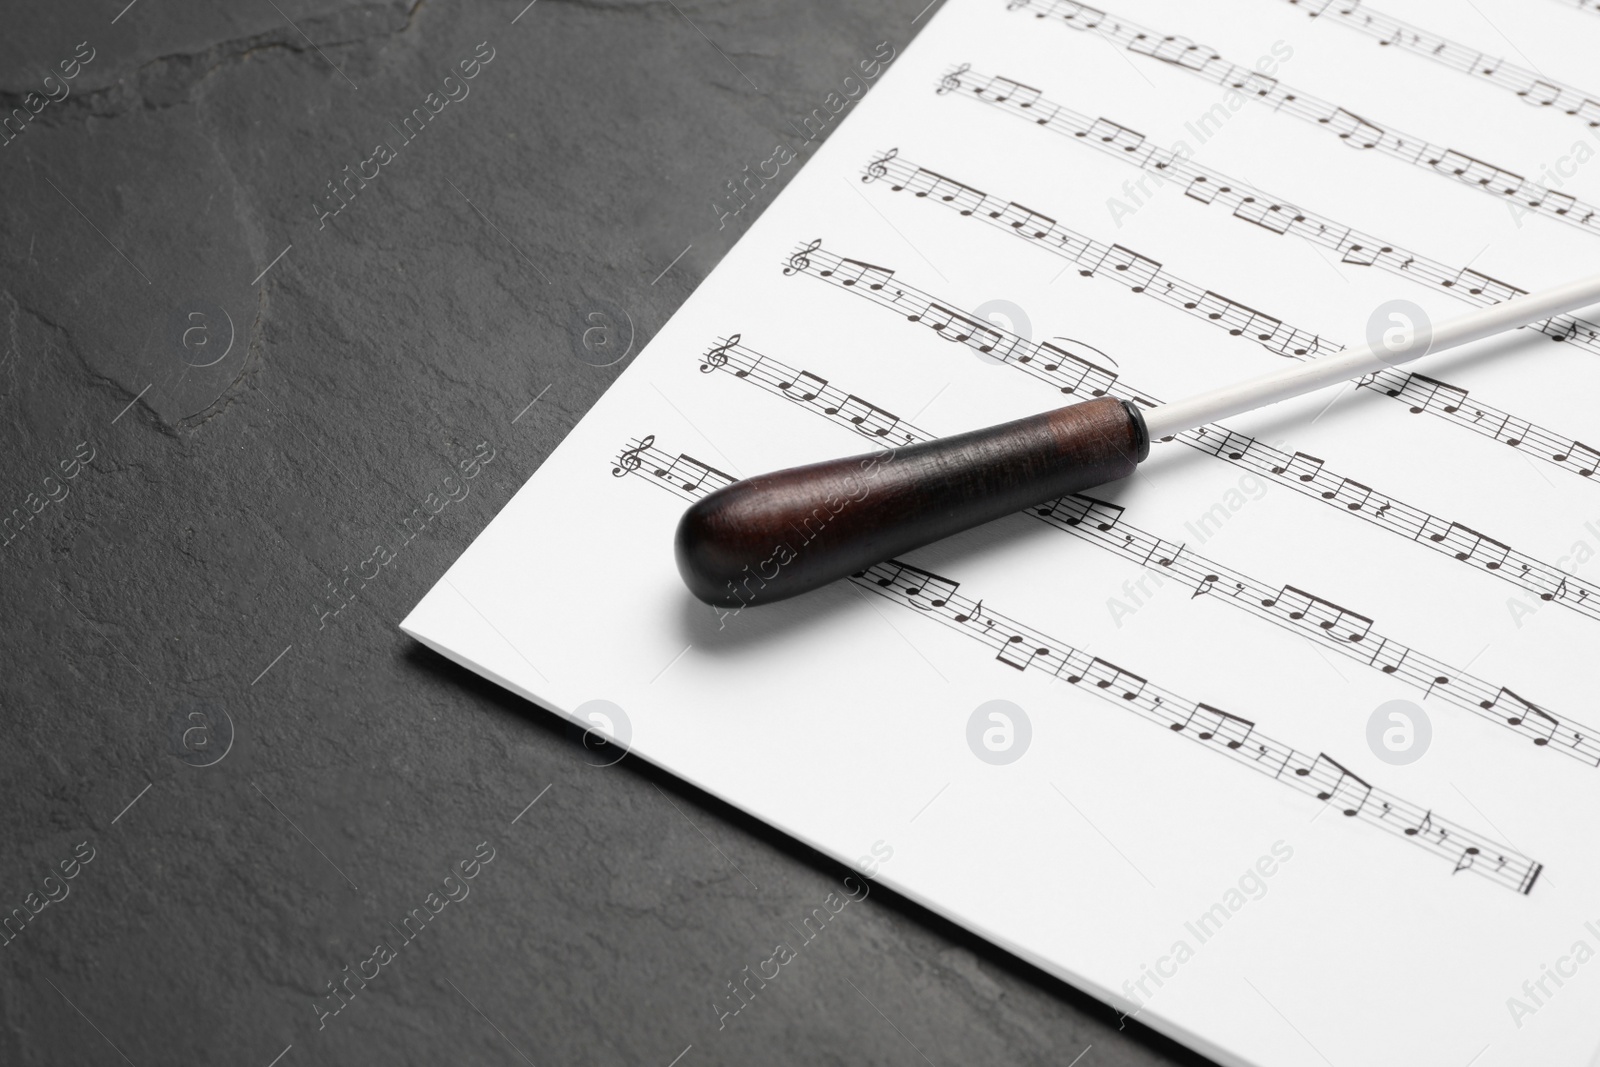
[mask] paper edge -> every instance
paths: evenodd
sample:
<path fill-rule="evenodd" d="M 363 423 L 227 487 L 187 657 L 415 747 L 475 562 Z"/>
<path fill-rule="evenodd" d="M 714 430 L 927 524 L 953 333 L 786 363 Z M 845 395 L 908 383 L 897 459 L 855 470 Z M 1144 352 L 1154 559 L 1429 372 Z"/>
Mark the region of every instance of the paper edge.
<path fill-rule="evenodd" d="M 1116 999 L 1098 984 L 1008 940 L 984 930 L 893 879 L 882 875 L 870 878 L 857 874 L 870 884 L 880 884 L 914 904 L 1120 1013 Z M 420 617 L 425 613 L 436 616 L 447 610 L 433 600 L 445 582 L 443 576 L 398 626 L 404 633 L 445 658 L 546 711 L 576 725 L 587 726 L 570 711 L 488 667 L 474 663 L 428 632 L 429 620 Z M 853 871 L 853 863 L 813 839 L 745 806 L 713 787 L 686 778 L 671 767 L 629 743 L 627 752 L 660 770 Z M 1218 1046 L 1158 1012 L 1142 1013 L 1126 1017 L 1224 1067 L 1268 1067 L 1264 1062 L 1245 1059 Z M 1591 1066 L 1600 1067 L 1600 1058 Z"/>

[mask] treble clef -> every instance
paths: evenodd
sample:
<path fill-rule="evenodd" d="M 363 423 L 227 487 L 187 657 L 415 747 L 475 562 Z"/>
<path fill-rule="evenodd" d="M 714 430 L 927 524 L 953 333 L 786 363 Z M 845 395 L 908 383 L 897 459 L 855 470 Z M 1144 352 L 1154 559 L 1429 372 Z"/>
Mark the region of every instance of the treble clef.
<path fill-rule="evenodd" d="M 793 254 L 788 261 L 788 265 L 782 273 L 787 276 L 810 269 L 811 263 L 808 254 L 817 250 L 821 244 L 821 238 L 812 241 L 807 245 Z"/>
<path fill-rule="evenodd" d="M 863 183 L 870 183 L 885 176 L 887 172 L 887 164 L 898 156 L 898 148 L 892 148 L 883 156 L 871 162 L 866 169 L 865 173 L 861 179 Z"/>
<path fill-rule="evenodd" d="M 729 337 L 721 344 L 712 348 L 705 357 L 705 362 L 700 366 L 701 373 L 708 373 L 725 365 L 728 359 L 727 353 L 732 348 L 739 344 L 742 337 L 738 332 Z"/>
<path fill-rule="evenodd" d="M 964 63 L 959 67 L 944 75 L 936 92 L 937 95 L 942 95 L 961 88 L 960 76 L 964 74 L 971 69 L 971 63 Z"/>
<path fill-rule="evenodd" d="M 624 451 L 619 458 L 617 465 L 612 472 L 613 477 L 622 477 L 627 473 L 638 469 L 641 465 L 641 454 L 653 446 L 655 439 L 653 433 L 643 438 L 636 447 Z"/>

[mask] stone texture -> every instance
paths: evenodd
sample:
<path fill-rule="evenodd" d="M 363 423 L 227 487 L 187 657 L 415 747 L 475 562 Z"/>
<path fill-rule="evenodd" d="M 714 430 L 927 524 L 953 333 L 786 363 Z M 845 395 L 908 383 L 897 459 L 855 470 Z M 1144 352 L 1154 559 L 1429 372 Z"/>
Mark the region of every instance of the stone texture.
<path fill-rule="evenodd" d="M 831 863 L 634 759 L 606 768 L 554 718 L 447 664 L 400 635 L 396 623 L 627 364 L 599 367 L 578 340 L 600 312 L 614 351 L 636 353 L 749 223 L 718 228 L 709 203 L 725 179 L 757 161 L 879 41 L 908 42 L 919 0 L 713 3 L 541 0 L 514 22 L 523 0 L 210 4 L 141 0 L 112 20 L 115 5 L 13 5 L 0 44 L 0 102 L 8 113 L 84 40 L 95 58 L 0 154 L 7 195 L 0 202 L 0 516 L 14 516 L 0 551 L 0 682 L 1 914 L 42 900 L 46 877 L 86 841 L 95 855 L 0 951 L 0 1064 L 308 1063 L 671 1064 L 746 1064 L 1055 1063 L 1138 1065 L 1203 1062 L 882 889 L 847 910 L 723 1030 L 711 1005 L 845 875 Z M 485 40 L 495 58 L 337 217 L 320 226 L 316 199 Z M 483 841 L 496 857 L 322 1029 L 314 1003 L 400 924 Z M 404 526 L 482 441 L 494 452 L 465 498 Z M 334 587 L 369 568 L 378 544 L 394 557 L 337 615 Z"/>

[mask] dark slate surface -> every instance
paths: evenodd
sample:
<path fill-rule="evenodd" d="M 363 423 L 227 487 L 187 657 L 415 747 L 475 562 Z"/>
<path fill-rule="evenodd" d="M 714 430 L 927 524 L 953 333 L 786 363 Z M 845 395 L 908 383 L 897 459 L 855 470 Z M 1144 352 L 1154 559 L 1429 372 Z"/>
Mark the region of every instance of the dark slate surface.
<path fill-rule="evenodd" d="M 584 749 L 557 720 L 419 649 L 396 624 L 627 364 L 593 365 L 638 350 L 749 224 L 739 217 L 720 230 L 710 204 L 725 180 L 758 161 L 880 41 L 908 42 L 922 0 L 695 2 L 522 2 L 257 0 L 215 5 L 186 0 L 9 5 L 0 35 L 0 103 L 26 110 L 63 86 L 44 75 L 75 56 L 93 56 L 0 152 L 0 392 L 3 396 L 0 701 L 4 708 L 0 911 L 29 919 L 0 949 L 0 1064 L 515 1064 L 1040 1063 L 1126 1066 L 1201 1061 L 882 889 L 848 908 L 723 1029 L 714 1007 L 847 872 L 640 762 Z M 371 153 L 483 41 L 494 57 L 336 217 L 319 224 L 324 184 Z M 485 863 L 409 944 L 395 926 L 446 887 L 451 865 L 493 849 Z M 323 1017 L 331 981 L 376 969 L 341 1012 Z M 493 458 L 468 482 L 458 472 L 482 441 Z M 395 958 L 365 964 L 382 940 Z"/>

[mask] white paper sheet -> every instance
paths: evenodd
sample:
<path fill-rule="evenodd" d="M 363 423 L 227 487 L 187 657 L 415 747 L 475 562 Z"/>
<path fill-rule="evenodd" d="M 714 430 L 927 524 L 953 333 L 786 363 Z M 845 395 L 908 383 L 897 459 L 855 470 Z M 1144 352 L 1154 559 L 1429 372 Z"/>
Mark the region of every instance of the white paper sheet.
<path fill-rule="evenodd" d="M 1594 647 L 1600 624 L 1600 477 L 1593 470 L 1600 341 L 1580 323 L 1559 344 L 1530 330 L 1434 358 L 1377 387 L 1328 392 L 1228 421 L 1238 438 L 1159 444 L 1136 476 L 1042 515 L 1018 515 L 904 558 L 959 588 L 889 568 L 788 602 L 725 614 L 690 599 L 673 567 L 672 530 L 688 499 L 729 478 L 982 426 L 1067 402 L 1062 383 L 1170 399 L 1365 336 L 1376 309 L 1403 298 L 1439 321 L 1481 302 L 1591 274 L 1600 244 L 1600 164 L 1595 13 L 1548 0 L 1340 0 L 1119 0 L 1104 14 L 1059 0 L 950 0 L 660 334 L 404 622 L 405 631 L 471 669 L 566 715 L 604 699 L 626 712 L 632 751 L 846 863 L 892 848 L 876 879 L 1225 1064 L 1589 1064 L 1600 1039 L 1600 853 L 1593 847 L 1600 754 Z M 1397 699 L 1421 708 L 1430 738 L 1414 763 L 1389 763 L 1375 712 Z M 983 732 L 1003 747 L 1008 723 L 973 714 L 989 701 L 1012 703 L 1014 762 L 985 762 Z"/>

